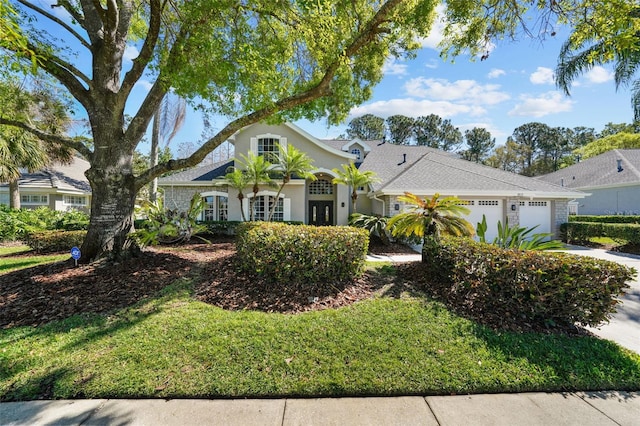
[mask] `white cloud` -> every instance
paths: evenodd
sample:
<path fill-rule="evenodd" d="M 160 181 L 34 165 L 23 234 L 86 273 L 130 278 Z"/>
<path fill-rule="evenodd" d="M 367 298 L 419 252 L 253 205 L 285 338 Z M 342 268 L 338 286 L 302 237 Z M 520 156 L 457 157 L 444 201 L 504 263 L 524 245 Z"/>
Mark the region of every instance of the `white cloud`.
<path fill-rule="evenodd" d="M 500 90 L 500 85 L 490 84 L 482 85 L 474 80 L 459 80 L 452 82 L 445 79 L 436 79 L 419 77 L 410 80 L 405 84 L 404 88 L 407 93 L 412 96 L 437 100 L 452 101 L 460 102 L 465 104 L 486 105 L 494 105 L 510 99 L 510 95 Z"/>
<path fill-rule="evenodd" d="M 426 68 L 431 69 L 437 69 L 439 65 L 439 63 L 438 61 L 434 59 L 430 59 L 425 65 Z"/>
<path fill-rule="evenodd" d="M 139 53 L 139 51 L 136 47 L 131 45 L 127 45 L 125 49 L 123 58 L 126 60 L 131 61 L 137 57 L 138 57 Z"/>
<path fill-rule="evenodd" d="M 590 83 L 599 84 L 608 82 L 614 79 L 613 73 L 604 68 L 600 66 L 594 66 L 590 71 L 585 74 L 585 77 Z"/>
<path fill-rule="evenodd" d="M 492 79 L 497 78 L 501 76 L 506 75 L 506 73 L 505 71 L 501 69 L 493 68 L 487 75 L 488 78 Z"/>
<path fill-rule="evenodd" d="M 539 85 L 544 84 L 555 84 L 555 79 L 554 72 L 552 69 L 544 67 L 538 67 L 537 70 L 530 75 L 530 79 L 531 83 Z"/>
<path fill-rule="evenodd" d="M 383 66 L 382 70 L 385 75 L 406 75 L 407 71 L 408 65 L 403 63 L 397 62 L 396 58 L 388 58 L 385 62 Z"/>
<path fill-rule="evenodd" d="M 140 80 L 134 85 L 143 88 L 143 90 L 147 91 L 147 92 L 152 88 L 153 84 L 153 83 L 146 80 Z"/>
<path fill-rule="evenodd" d="M 386 101 L 380 101 L 369 104 L 356 107 L 350 111 L 350 116 L 355 117 L 361 116 L 365 114 L 372 114 L 384 118 L 397 114 L 412 117 L 425 116 L 431 114 L 435 114 L 445 118 L 452 117 L 461 114 L 466 114 L 472 116 L 481 116 L 486 114 L 487 112 L 484 108 L 472 105 L 466 105 L 443 101 L 418 100 L 406 98 L 407 99 L 394 99 Z"/>
<path fill-rule="evenodd" d="M 520 97 L 521 103 L 516 106 L 507 114 L 511 116 L 522 116 L 541 117 L 562 112 L 568 112 L 572 110 L 574 102 L 563 96 L 560 92 L 552 91 L 534 97 L 529 95 L 524 95 Z"/>
<path fill-rule="evenodd" d="M 443 33 L 445 26 L 445 22 L 443 17 L 445 8 L 443 4 L 439 4 L 435 10 L 436 15 L 433 22 L 430 33 L 429 33 L 428 37 L 421 39 L 421 43 L 422 47 L 439 50 L 438 46 L 443 39 L 444 38 Z"/>

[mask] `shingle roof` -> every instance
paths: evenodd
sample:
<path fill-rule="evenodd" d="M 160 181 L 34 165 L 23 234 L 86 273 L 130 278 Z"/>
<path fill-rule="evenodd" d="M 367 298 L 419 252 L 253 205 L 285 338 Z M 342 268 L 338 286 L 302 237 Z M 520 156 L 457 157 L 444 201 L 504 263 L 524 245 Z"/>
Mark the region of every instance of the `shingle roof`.
<path fill-rule="evenodd" d="M 440 193 L 452 195 L 499 195 L 543 195 L 559 197 L 576 197 L 582 194 L 560 186 L 464 160 L 453 154 L 427 147 L 403 146 L 385 144 L 374 148 L 361 165 L 361 169 L 375 171 L 381 181 L 372 186 L 373 190 L 378 193 L 397 194 L 406 191 L 417 193 Z"/>
<path fill-rule="evenodd" d="M 43 170 L 32 173 L 24 173 L 19 180 L 19 186 L 23 189 L 44 189 L 48 190 L 55 189 L 62 192 L 75 192 L 90 193 L 91 189 L 90 185 L 84 174 L 85 171 L 89 169 L 90 165 L 86 160 L 75 156 L 72 163 L 67 165 L 61 164 L 55 164 Z M 2 184 L 3 187 L 8 185 Z"/>
<path fill-rule="evenodd" d="M 640 184 L 640 149 L 614 149 L 552 173 L 538 177 L 537 179 L 574 189 L 587 188 L 634 184 Z M 618 160 L 620 160 L 621 170 L 618 170 Z"/>
<path fill-rule="evenodd" d="M 233 165 L 233 160 L 226 160 L 220 162 L 185 170 L 165 177 L 159 178 L 159 184 L 167 185 L 170 184 L 177 184 L 189 182 L 210 182 L 216 178 L 223 177 L 228 172 L 228 168 Z"/>

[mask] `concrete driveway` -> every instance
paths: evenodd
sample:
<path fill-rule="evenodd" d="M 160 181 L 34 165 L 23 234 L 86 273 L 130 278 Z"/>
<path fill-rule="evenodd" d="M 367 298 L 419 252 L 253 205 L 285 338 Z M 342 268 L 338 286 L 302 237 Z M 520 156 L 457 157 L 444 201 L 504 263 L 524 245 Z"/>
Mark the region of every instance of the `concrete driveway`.
<path fill-rule="evenodd" d="M 635 280 L 630 283 L 631 287 L 622 299 L 622 303 L 618 305 L 617 311 L 612 317 L 610 322 L 595 328 L 588 328 L 588 330 L 601 337 L 615 342 L 624 347 L 634 351 L 640 354 L 640 279 L 637 275 Z M 612 252 L 600 249 L 594 249 L 577 246 L 569 246 L 568 250 L 562 250 L 569 253 L 613 261 L 634 268 L 640 273 L 640 256 L 621 253 Z"/>

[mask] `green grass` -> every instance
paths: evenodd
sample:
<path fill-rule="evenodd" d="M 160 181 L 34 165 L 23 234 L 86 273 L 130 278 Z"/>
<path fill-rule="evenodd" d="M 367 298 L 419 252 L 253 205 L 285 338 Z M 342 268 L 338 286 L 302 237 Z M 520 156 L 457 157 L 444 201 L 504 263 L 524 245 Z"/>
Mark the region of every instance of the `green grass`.
<path fill-rule="evenodd" d="M 434 394 L 497 392 L 595 390 L 640 390 L 640 357 L 610 342 L 590 337 L 572 337 L 537 334 L 498 333 L 452 314 L 442 305 L 419 296 L 381 297 L 340 309 L 290 315 L 245 311 L 227 311 L 192 300 L 189 280 L 182 280 L 149 302 L 106 316 L 78 316 L 37 328 L 23 327 L 0 330 L 0 401 L 42 398 L 259 397 Z"/>
<path fill-rule="evenodd" d="M 10 246 L 8 247 L 0 247 L 0 274 L 6 273 L 43 264 L 56 262 L 67 259 L 71 256 L 67 253 L 57 254 L 40 255 L 26 256 L 16 256 L 30 251 L 29 246 Z"/>

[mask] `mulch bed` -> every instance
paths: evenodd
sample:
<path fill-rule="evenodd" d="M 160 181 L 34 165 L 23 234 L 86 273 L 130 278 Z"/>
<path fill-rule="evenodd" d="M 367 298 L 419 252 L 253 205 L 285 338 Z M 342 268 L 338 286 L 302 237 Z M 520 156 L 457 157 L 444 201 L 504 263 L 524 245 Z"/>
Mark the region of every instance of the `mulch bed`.
<path fill-rule="evenodd" d="M 368 273 L 353 282 L 342 283 L 337 282 L 328 287 L 314 288 L 307 285 L 271 284 L 237 274 L 234 267 L 235 245 L 232 240 L 222 238 L 210 244 L 194 243 L 177 247 L 155 247 L 147 249 L 138 256 L 116 263 L 108 262 L 75 266 L 71 260 L 29 268 L 0 275 L 0 327 L 36 326 L 82 313 L 106 313 L 129 306 L 154 296 L 158 291 L 182 277 L 195 277 L 194 293 L 197 299 L 229 310 L 252 309 L 273 312 L 291 313 L 339 307 L 370 297 L 378 290 L 390 284 L 391 278 Z M 384 246 L 373 243 L 370 251 L 375 254 L 415 253 L 403 245 Z"/>

